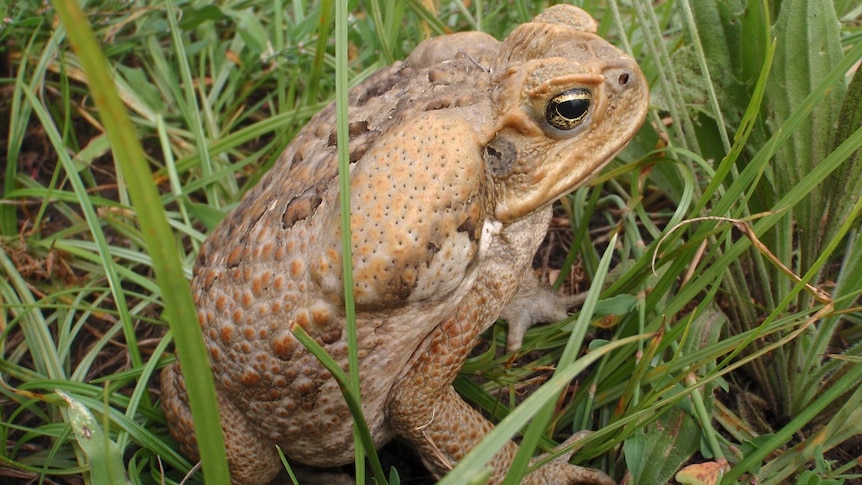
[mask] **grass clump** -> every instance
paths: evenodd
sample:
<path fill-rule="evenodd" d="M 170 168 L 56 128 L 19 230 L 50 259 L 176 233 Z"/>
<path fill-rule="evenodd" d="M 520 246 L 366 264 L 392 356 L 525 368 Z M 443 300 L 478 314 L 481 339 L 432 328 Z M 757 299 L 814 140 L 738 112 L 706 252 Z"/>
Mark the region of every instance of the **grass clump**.
<path fill-rule="evenodd" d="M 456 382 L 457 391 L 501 424 L 444 482 L 478 476 L 493 447 L 522 432 L 524 449 L 552 448 L 552 436 L 591 428 L 574 460 L 636 483 L 691 482 L 701 472 L 734 481 L 848 483 L 860 479 L 862 308 L 862 241 L 859 236 L 862 186 L 862 81 L 855 69 L 862 55 L 860 8 L 854 2 L 815 0 L 696 2 L 579 2 L 601 22 L 600 33 L 636 55 L 653 88 L 650 120 L 630 146 L 590 187 L 577 191 L 560 203 L 548 241 L 536 260 L 569 291 L 591 291 L 582 311 L 565 321 L 529 330 L 522 350 L 504 355 L 505 324 L 491 328 Z M 501 6 L 475 2 L 368 2 L 345 17 L 342 3 L 276 2 L 85 4 L 85 20 L 69 23 L 68 5 L 19 0 L 4 5 L 0 36 L 0 152 L 5 159 L 0 208 L 0 376 L 0 441 L 0 478 L 68 483 L 118 481 L 116 467 L 134 483 L 177 483 L 192 468 L 169 437 L 154 393 L 157 370 L 169 362 L 171 337 L 181 349 L 195 338 L 165 325 L 195 320 L 177 315 L 196 253 L 207 232 L 272 163 L 297 130 L 335 95 L 335 64 L 353 85 L 406 53 L 428 35 L 481 28 L 499 38 L 551 2 L 514 2 Z M 131 123 L 95 110 L 109 86 L 97 86 L 96 70 L 115 88 Z M 77 39 L 84 24 L 91 25 L 108 67 L 89 66 Z M 81 421 L 103 432 L 105 446 L 95 451 L 79 446 Z M 218 444 L 208 442 L 205 465 L 219 462 Z M 512 483 L 526 470 L 526 460 L 513 466 Z M 136 193 L 144 184 L 156 187 L 149 200 Z M 348 48 L 336 57 L 335 34 Z M 113 128 L 125 129 L 126 142 L 112 136 Z M 204 470 L 212 483 L 224 470 Z M 189 346 L 183 364 L 196 354 Z"/>

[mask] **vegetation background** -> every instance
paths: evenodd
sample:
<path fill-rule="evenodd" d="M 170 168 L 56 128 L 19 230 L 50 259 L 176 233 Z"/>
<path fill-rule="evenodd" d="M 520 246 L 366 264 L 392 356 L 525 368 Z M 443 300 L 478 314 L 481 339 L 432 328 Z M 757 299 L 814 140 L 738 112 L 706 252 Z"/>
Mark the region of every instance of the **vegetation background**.
<path fill-rule="evenodd" d="M 455 384 L 459 392 L 501 424 L 443 483 L 482 478 L 482 462 L 509 437 L 523 432 L 523 449 L 547 448 L 578 429 L 596 429 L 573 459 L 633 483 L 862 483 L 862 242 L 860 238 L 862 115 L 862 4 L 855 0 L 574 1 L 601 21 L 599 33 L 637 57 L 652 87 L 652 110 L 647 123 L 627 150 L 595 182 L 563 200 L 536 264 L 567 292 L 591 290 L 583 308 L 569 320 L 532 329 L 516 354 L 504 354 L 505 322 L 489 330 Z M 194 373 L 195 410 L 203 423 L 214 423 L 212 390 L 187 286 L 195 254 L 206 234 L 247 188 L 254 184 L 313 113 L 382 66 L 405 56 L 421 39 L 454 31 L 481 29 L 500 38 L 550 4 L 545 1 L 237 1 L 209 2 L 9 0 L 0 5 L 0 153 L 4 161 L 0 226 L 0 483 L 178 483 L 192 467 L 169 436 L 158 403 L 157 370 L 172 361 L 171 342 L 183 352 L 185 371 Z M 430 479 L 408 465 L 381 463 L 367 449 L 370 467 L 359 461 L 357 480 L 421 483 Z M 217 427 L 204 425 L 200 431 L 207 483 L 227 483 Z M 528 464 L 515 463 L 508 483 L 517 483 Z M 347 375 L 344 384 L 355 399 L 356 376 Z"/>

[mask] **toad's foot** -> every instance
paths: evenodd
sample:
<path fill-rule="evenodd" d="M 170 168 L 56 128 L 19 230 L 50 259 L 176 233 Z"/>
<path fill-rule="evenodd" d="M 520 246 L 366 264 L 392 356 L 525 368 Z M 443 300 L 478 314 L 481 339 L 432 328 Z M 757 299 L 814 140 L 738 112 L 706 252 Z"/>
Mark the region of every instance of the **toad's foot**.
<path fill-rule="evenodd" d="M 530 273 L 522 280 L 514 297 L 507 304 L 500 317 L 508 322 L 507 351 L 512 352 L 521 347 L 525 333 L 529 328 L 538 323 L 553 322 L 567 318 L 569 309 L 582 303 L 584 298 L 585 294 L 580 294 L 568 296 L 560 294 L 541 282 L 535 273 Z"/>

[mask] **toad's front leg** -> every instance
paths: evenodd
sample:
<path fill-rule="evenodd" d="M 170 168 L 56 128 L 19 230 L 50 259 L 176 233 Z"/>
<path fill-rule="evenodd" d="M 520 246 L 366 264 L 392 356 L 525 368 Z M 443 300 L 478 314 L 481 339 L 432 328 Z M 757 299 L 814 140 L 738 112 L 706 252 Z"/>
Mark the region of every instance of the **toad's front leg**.
<path fill-rule="evenodd" d="M 516 293 L 503 309 L 500 317 L 508 323 L 508 329 L 506 351 L 513 352 L 517 350 L 522 346 L 524 336 L 527 330 L 535 324 L 560 321 L 568 317 L 570 309 L 582 303 L 585 294 L 563 295 L 552 289 L 546 284 L 540 281 L 538 275 L 532 271 L 522 280 Z"/>

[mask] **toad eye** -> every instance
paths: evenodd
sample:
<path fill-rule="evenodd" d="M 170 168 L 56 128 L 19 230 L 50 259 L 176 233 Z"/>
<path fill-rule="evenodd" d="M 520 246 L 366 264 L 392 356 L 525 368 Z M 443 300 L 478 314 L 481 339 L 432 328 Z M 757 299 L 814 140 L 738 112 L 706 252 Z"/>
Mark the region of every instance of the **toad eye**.
<path fill-rule="evenodd" d="M 581 124 L 589 112 L 589 108 L 591 99 L 591 93 L 588 89 L 580 88 L 574 88 L 559 94 L 550 99 L 546 108 L 546 120 L 554 127 L 561 130 L 572 130 Z"/>

